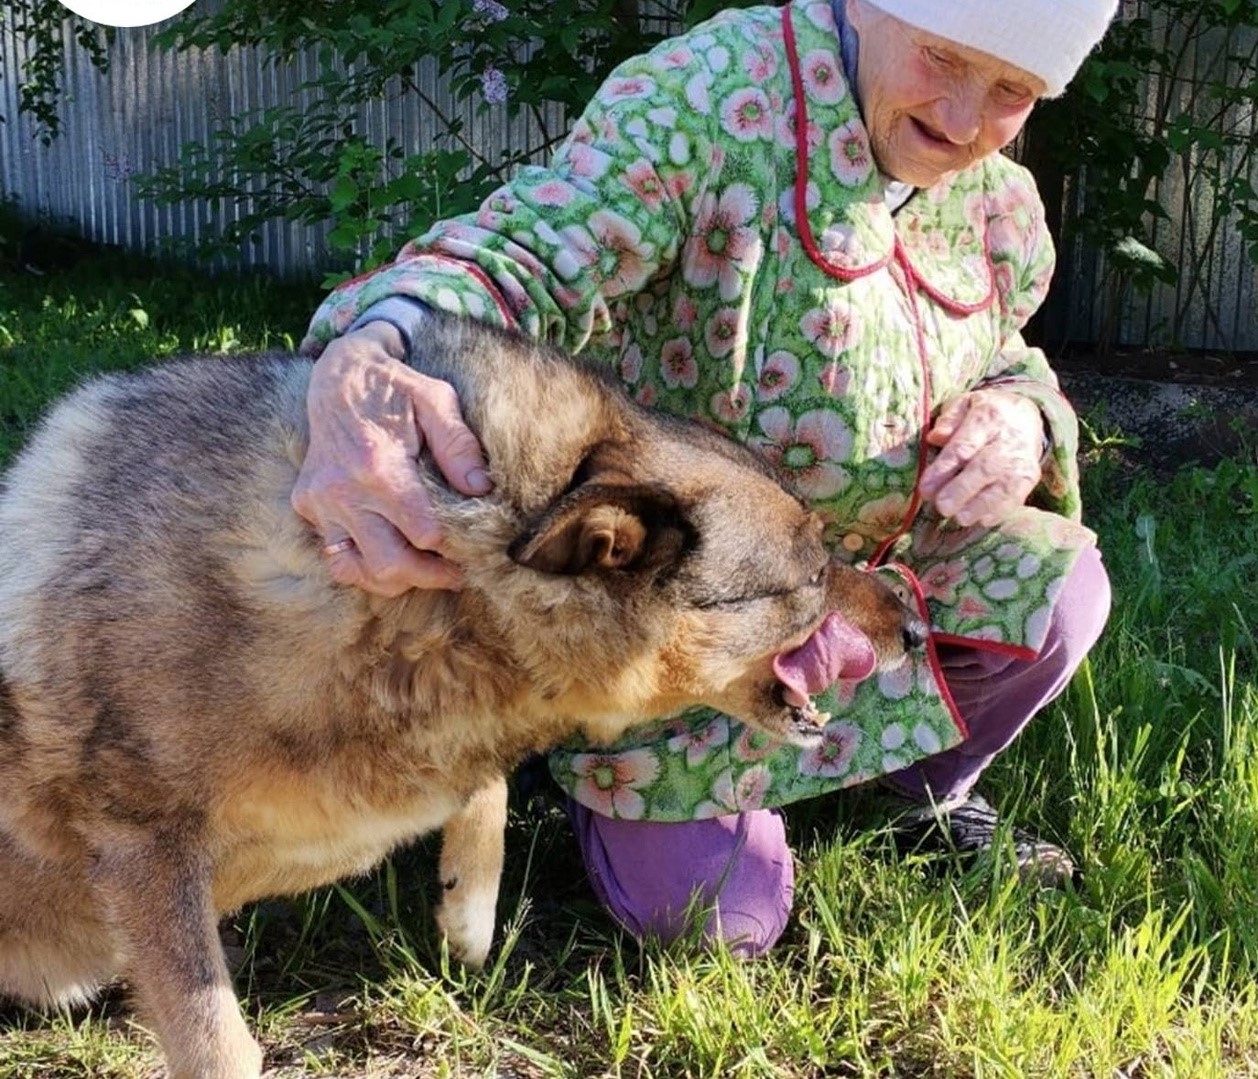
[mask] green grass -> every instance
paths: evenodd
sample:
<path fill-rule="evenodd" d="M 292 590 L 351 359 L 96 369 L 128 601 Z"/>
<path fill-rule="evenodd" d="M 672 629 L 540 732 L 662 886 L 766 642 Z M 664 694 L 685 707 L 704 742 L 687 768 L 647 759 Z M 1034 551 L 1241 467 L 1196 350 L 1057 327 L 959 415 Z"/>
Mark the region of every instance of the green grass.
<path fill-rule="evenodd" d="M 850 791 L 793 808 L 789 821 L 800 868 L 795 918 L 771 959 L 755 962 L 636 944 L 616 929 L 592 900 L 560 813 L 515 805 L 501 911 L 503 927 L 490 971 L 469 976 L 442 956 L 432 925 L 435 843 L 420 843 L 367 881 L 245 911 L 227 930 L 239 988 L 275 1076 L 657 1077 L 1124 1077 L 1258 1076 L 1258 619 L 1258 455 L 1159 476 L 1126 466 L 1107 446 L 1096 446 L 1086 472 L 1087 502 L 1115 587 L 1115 611 L 1105 636 L 1068 692 L 991 768 L 984 788 L 1011 816 L 1066 841 L 1084 864 L 1083 885 L 1066 893 L 1029 893 L 1002 864 L 967 869 L 944 860 L 898 856 L 867 795 Z M 185 351 L 287 345 L 299 337 L 317 293 L 251 281 L 217 281 L 131 262 L 94 260 L 63 276 L 0 276 L 0 456 L 17 444 L 48 399 L 94 368 L 125 366 Z M 0 1079 L 153 1075 L 157 1056 L 116 992 L 85 1014 L 38 1016 L 11 1009 L 0 1014 Z"/>
<path fill-rule="evenodd" d="M 39 276 L 17 272 L 0 257 L 0 463 L 11 453 L 50 400 L 95 371 L 122 369 L 185 352 L 211 352 L 295 347 L 320 296 L 314 287 L 278 286 L 261 277 L 212 279 L 175 265 L 155 265 L 129 256 L 108 254 L 87 259 L 66 271 Z"/>

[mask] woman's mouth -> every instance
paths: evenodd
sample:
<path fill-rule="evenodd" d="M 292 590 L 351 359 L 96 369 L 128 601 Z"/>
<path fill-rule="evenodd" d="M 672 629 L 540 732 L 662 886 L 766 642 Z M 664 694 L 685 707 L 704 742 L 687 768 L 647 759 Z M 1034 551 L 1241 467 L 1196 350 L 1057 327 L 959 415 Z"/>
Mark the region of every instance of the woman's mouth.
<path fill-rule="evenodd" d="M 941 132 L 937 131 L 915 117 L 907 117 L 922 140 L 942 151 L 955 150 L 955 145 Z"/>

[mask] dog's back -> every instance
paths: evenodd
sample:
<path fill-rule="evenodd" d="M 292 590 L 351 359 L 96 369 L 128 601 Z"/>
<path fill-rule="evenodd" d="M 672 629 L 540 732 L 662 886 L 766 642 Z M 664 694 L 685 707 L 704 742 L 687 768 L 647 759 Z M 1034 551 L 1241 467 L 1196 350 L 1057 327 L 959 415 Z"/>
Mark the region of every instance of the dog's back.
<path fill-rule="evenodd" d="M 257 626 L 258 598 L 249 594 L 238 570 L 250 552 L 282 550 L 285 532 L 295 541 L 302 532 L 286 501 L 300 458 L 300 434 L 290 423 L 299 410 L 308 364 L 276 358 L 191 361 L 98 380 L 80 389 L 53 411 L 10 471 L 0 509 L 0 671 L 21 690 L 20 713 L 12 736 L 26 743 L 23 755 L 0 760 L 0 786 L 18 787 L 12 769 L 40 779 L 54 847 L 72 841 L 55 833 L 82 813 L 82 806 L 52 805 L 63 798 L 82 799 L 81 780 L 89 775 L 100 799 L 136 795 L 165 781 L 177 786 L 218 758 L 214 748 L 257 708 L 241 672 Z M 15 800 L 0 798 L 0 829 Z M 234 715 L 214 717 L 228 701 Z M 60 783 L 75 794 L 56 795 Z"/>

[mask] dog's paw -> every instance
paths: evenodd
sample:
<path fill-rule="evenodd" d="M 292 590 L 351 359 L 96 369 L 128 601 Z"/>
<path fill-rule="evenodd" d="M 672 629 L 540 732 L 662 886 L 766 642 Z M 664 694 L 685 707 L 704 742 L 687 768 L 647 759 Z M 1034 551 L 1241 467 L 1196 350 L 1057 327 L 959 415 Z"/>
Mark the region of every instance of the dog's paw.
<path fill-rule="evenodd" d="M 171 1044 L 164 1039 L 168 1068 L 168 1079 L 258 1079 L 262 1076 L 264 1059 L 262 1049 L 249 1033 L 241 1019 L 234 1023 L 227 1023 L 211 1032 L 214 1037 L 198 1039 L 195 1044 Z"/>
<path fill-rule="evenodd" d="M 483 968 L 492 944 L 495 922 L 496 897 L 493 893 L 485 892 L 462 895 L 457 885 L 448 891 L 436 914 L 437 925 L 448 942 L 450 955 L 469 968 L 476 970 Z"/>

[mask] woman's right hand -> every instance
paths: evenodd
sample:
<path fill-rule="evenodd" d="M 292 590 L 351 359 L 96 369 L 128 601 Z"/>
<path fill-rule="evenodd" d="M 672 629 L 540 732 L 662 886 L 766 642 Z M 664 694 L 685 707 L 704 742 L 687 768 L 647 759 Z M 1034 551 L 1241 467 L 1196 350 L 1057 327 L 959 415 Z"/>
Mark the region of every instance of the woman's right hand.
<path fill-rule="evenodd" d="M 452 589 L 461 586 L 461 570 L 442 557 L 442 535 L 419 477 L 417 459 L 426 445 L 447 481 L 462 494 L 479 495 L 491 490 L 481 446 L 464 422 L 454 389 L 446 382 L 423 375 L 406 366 L 402 335 L 391 324 L 377 320 L 329 343 L 314 366 L 308 390 L 309 447 L 291 497 L 293 509 L 312 524 L 321 536 L 333 579 L 384 596 L 397 596 L 412 588 Z"/>

